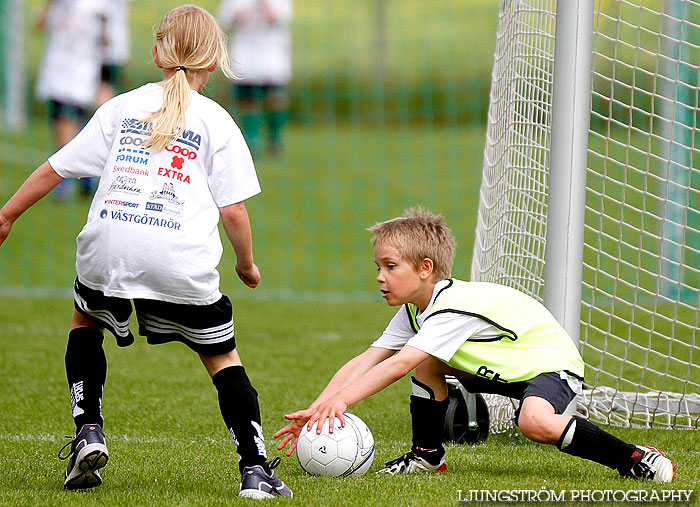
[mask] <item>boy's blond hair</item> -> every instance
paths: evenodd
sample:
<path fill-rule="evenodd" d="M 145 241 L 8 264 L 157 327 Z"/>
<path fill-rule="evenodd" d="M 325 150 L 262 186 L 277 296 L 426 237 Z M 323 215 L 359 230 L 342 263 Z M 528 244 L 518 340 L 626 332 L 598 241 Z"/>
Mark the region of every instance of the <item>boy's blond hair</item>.
<path fill-rule="evenodd" d="M 419 206 L 405 210 L 403 216 L 375 224 L 367 229 L 374 234 L 371 241 L 374 248 L 379 244 L 392 246 L 399 251 L 403 259 L 413 265 L 416 270 L 420 268 L 424 259 L 429 258 L 433 261 L 434 267 L 433 277 L 436 281 L 450 277 L 455 254 L 456 243 L 451 231 L 445 224 L 442 215 L 432 213 L 424 207 Z"/>

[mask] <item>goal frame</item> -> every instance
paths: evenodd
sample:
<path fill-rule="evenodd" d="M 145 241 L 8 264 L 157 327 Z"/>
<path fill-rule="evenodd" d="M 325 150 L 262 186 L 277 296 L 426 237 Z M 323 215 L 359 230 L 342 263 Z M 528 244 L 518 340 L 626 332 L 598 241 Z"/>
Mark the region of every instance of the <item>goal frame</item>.
<path fill-rule="evenodd" d="M 693 167 L 693 156 L 700 160 L 700 138 L 695 127 L 700 109 L 700 96 L 696 93 L 700 68 L 700 4 L 684 0 L 654 4 L 629 0 L 610 5 L 590 0 L 501 0 L 488 120 L 478 220 L 471 274 L 472 281 L 490 281 L 513 286 L 543 302 L 572 338 L 587 359 L 586 387 L 567 410 L 613 425 L 662 428 L 700 428 L 700 341 L 697 307 L 700 302 L 700 187 L 700 171 Z M 506 400 L 490 400 L 490 408 L 508 408 Z"/>

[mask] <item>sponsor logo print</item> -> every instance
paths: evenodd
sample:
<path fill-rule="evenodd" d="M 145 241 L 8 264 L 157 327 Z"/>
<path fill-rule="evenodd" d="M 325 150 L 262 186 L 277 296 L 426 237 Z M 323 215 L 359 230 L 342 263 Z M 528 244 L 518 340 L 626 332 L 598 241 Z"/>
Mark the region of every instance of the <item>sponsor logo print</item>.
<path fill-rule="evenodd" d="M 190 146 L 197 150 L 200 148 L 201 142 L 201 135 L 197 134 L 192 131 L 185 130 L 180 138 L 176 139 L 177 142 Z"/>
<path fill-rule="evenodd" d="M 164 205 L 160 203 L 156 203 L 148 202 L 147 201 L 145 209 L 147 210 L 162 211 Z"/>
<path fill-rule="evenodd" d="M 129 207 L 135 208 L 139 206 L 139 205 L 140 204 L 131 202 L 115 199 L 107 199 L 104 204 L 120 206 Z"/>
<path fill-rule="evenodd" d="M 132 145 L 136 147 L 140 147 L 141 146 L 147 142 L 147 139 L 143 139 L 139 137 L 126 136 L 122 136 L 119 141 L 121 145 Z"/>
<path fill-rule="evenodd" d="M 126 148 L 121 148 L 118 150 L 118 154 L 116 158 L 116 162 L 122 162 L 140 164 L 147 164 L 149 160 L 150 153 L 149 151 Z"/>
<path fill-rule="evenodd" d="M 84 413 L 83 409 L 77 406 L 78 403 L 84 399 L 84 388 L 83 381 L 79 381 L 73 384 L 72 384 L 70 392 L 72 411 L 74 417 L 80 415 Z"/>
<path fill-rule="evenodd" d="M 140 169 L 129 166 L 113 166 L 113 172 L 119 172 L 131 174 L 148 176 L 150 172 L 146 169 Z"/>
<path fill-rule="evenodd" d="M 169 169 L 160 167 L 158 170 L 158 175 L 168 177 L 177 181 L 185 183 L 190 184 L 190 176 L 185 174 L 181 172 L 184 161 L 184 158 L 177 156 L 173 156 L 173 159 L 170 166 L 174 169 Z"/>
<path fill-rule="evenodd" d="M 176 156 L 173 156 L 173 159 L 171 163 L 171 167 L 181 170 L 184 162 L 184 158 Z"/>
<path fill-rule="evenodd" d="M 141 189 L 136 186 L 137 181 L 136 178 L 131 177 L 127 176 L 117 176 L 111 184 L 107 194 L 111 194 L 113 192 L 125 193 L 134 194 L 141 194 Z"/>
<path fill-rule="evenodd" d="M 132 118 L 127 118 L 122 121 L 120 132 L 123 134 L 127 133 L 131 133 L 148 136 L 149 135 L 148 128 L 148 124 L 140 123 L 138 119 Z"/>
<path fill-rule="evenodd" d="M 193 160 L 197 158 L 197 153 L 187 148 L 174 144 L 165 147 L 166 150 L 174 153 L 179 154 L 188 159 Z"/>
<path fill-rule="evenodd" d="M 120 132 L 123 134 L 136 134 L 146 136 L 150 136 L 149 125 L 143 123 L 139 120 L 134 118 L 127 118 L 122 121 Z M 189 130 L 184 130 L 181 136 L 174 141 L 191 147 L 197 150 L 201 147 L 201 135 Z"/>
<path fill-rule="evenodd" d="M 111 220 L 115 220 L 137 224 L 179 230 L 181 229 L 181 223 L 176 221 L 171 218 L 162 218 L 151 216 L 147 214 L 131 213 L 119 210 L 106 213 L 105 214 L 103 209 L 104 218 L 110 218 Z"/>
<path fill-rule="evenodd" d="M 171 204 L 176 205 L 182 205 L 184 202 L 184 200 L 179 199 L 175 193 L 174 185 L 171 183 L 165 183 L 161 191 L 152 191 L 149 196 L 149 200 L 164 200 Z"/>
<path fill-rule="evenodd" d="M 105 218 L 108 216 L 108 211 L 105 209 L 103 209 L 100 213 L 100 217 L 104 219 Z"/>
<path fill-rule="evenodd" d="M 145 208 L 147 210 L 160 212 L 180 217 L 183 215 L 182 209 L 176 208 L 160 203 L 147 202 Z"/>

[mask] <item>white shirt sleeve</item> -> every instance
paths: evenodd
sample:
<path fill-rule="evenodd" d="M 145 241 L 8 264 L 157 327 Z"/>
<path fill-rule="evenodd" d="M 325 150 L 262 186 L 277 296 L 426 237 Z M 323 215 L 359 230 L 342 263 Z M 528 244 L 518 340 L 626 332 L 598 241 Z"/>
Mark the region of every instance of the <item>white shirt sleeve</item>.
<path fill-rule="evenodd" d="M 222 128 L 229 132 L 223 145 L 213 153 L 212 164 L 208 177 L 208 184 L 217 207 L 221 207 L 241 202 L 261 192 L 261 189 L 250 151 L 240 131 L 229 116 Z"/>
<path fill-rule="evenodd" d="M 61 177 L 66 178 L 98 177 L 102 175 L 110 152 L 115 130 L 115 122 L 111 116 L 114 110 L 110 101 L 98 109 L 83 129 L 69 142 L 48 159 L 52 167 Z"/>
<path fill-rule="evenodd" d="M 411 326 L 405 306 L 401 306 L 390 322 L 383 333 L 371 346 L 393 350 L 399 350 L 416 334 Z"/>

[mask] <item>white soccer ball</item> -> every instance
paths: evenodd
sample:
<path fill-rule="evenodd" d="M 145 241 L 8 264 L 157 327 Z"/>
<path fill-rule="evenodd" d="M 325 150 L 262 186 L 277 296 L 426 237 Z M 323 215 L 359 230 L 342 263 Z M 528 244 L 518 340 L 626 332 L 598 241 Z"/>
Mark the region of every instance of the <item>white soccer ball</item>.
<path fill-rule="evenodd" d="M 372 433 L 364 422 L 357 415 L 345 412 L 345 427 L 341 426 L 338 418 L 335 419 L 333 434 L 328 432 L 329 420 L 325 420 L 321 433 L 317 434 L 317 423 L 308 432 L 305 426 L 300 433 L 296 450 L 299 463 L 303 470 L 312 475 L 335 477 L 353 475 L 362 475 L 367 472 L 371 465 L 374 457 L 374 441 Z"/>

